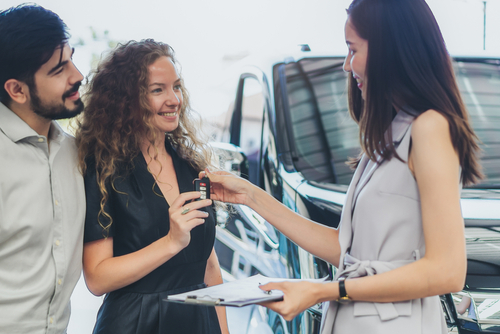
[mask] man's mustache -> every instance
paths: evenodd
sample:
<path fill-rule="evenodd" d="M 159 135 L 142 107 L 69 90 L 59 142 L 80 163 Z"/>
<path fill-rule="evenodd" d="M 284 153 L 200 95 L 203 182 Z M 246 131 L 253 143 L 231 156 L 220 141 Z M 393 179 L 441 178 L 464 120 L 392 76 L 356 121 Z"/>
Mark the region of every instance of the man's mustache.
<path fill-rule="evenodd" d="M 67 97 L 68 97 L 75 93 L 79 90 L 79 88 L 81 85 L 81 81 L 76 83 L 75 83 L 72 88 L 65 92 L 62 97 L 64 101 Z"/>

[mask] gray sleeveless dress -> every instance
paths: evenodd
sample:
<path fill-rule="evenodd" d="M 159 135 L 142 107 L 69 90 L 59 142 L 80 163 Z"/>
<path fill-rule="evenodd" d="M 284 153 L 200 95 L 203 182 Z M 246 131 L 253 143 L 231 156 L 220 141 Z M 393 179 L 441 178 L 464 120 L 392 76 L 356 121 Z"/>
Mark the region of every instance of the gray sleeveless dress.
<path fill-rule="evenodd" d="M 341 248 L 340 266 L 335 279 L 343 277 L 347 279 L 384 273 L 417 260 L 425 254 L 425 243 L 422 224 L 419 192 L 416 182 L 407 165 L 395 158 L 377 164 L 363 156 L 354 175 L 349 188 L 341 220 L 339 240 Z M 323 304 L 322 334 L 369 333 L 391 333 L 422 334 L 447 333 L 446 325 L 438 296 L 392 303 L 354 302 L 347 304 L 340 304 L 334 301 Z M 397 153 L 404 161 L 408 160 L 412 121 L 414 117 L 400 110 L 391 124 L 393 137 Z"/>

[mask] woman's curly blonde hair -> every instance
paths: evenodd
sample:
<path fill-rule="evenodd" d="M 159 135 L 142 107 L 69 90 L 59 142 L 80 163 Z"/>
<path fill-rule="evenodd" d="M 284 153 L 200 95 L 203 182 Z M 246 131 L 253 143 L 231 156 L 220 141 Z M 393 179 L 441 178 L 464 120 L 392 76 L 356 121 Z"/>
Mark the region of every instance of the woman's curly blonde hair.
<path fill-rule="evenodd" d="M 146 138 L 152 145 L 158 138 L 154 121 L 154 114 L 148 101 L 148 90 L 149 78 L 148 67 L 160 57 L 166 56 L 176 63 L 173 49 L 167 44 L 149 39 L 138 41 L 130 41 L 125 44 L 119 44 L 97 67 L 88 83 L 84 99 L 86 107 L 82 117 L 78 120 L 75 134 L 78 151 L 79 165 L 84 176 L 87 169 L 87 159 L 93 155 L 96 165 L 97 181 L 102 195 L 99 215 L 107 218 L 110 222 L 105 226 L 99 221 L 104 230 L 108 232 L 113 220 L 104 208 L 109 196 L 105 184 L 113 184 L 118 166 L 129 166 L 137 155 L 141 153 L 141 145 Z M 190 109 L 189 98 L 181 76 L 181 88 L 183 99 L 179 117 L 179 126 L 167 135 L 179 156 L 189 162 L 194 169 L 200 171 L 211 165 L 212 152 L 205 141 L 201 140 L 193 119 L 196 114 Z"/>

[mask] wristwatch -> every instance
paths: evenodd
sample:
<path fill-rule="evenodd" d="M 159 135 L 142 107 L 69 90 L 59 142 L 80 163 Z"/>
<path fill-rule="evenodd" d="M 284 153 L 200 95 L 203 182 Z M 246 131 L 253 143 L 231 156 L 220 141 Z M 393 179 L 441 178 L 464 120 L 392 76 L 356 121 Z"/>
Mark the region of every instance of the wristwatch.
<path fill-rule="evenodd" d="M 337 300 L 337 302 L 342 303 L 348 303 L 352 301 L 352 300 L 348 295 L 345 288 L 345 279 L 341 279 L 340 281 L 339 279 L 339 297 Z"/>

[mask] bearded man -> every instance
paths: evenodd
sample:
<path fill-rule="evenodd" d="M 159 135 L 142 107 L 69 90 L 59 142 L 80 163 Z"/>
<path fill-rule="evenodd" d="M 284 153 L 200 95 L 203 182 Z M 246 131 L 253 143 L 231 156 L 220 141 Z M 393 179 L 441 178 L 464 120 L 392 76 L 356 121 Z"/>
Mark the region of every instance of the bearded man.
<path fill-rule="evenodd" d="M 83 180 L 77 166 L 77 155 L 74 138 L 64 132 L 54 120 L 73 117 L 84 109 L 78 90 L 83 77 L 72 61 L 73 50 L 67 43 L 69 37 L 66 26 L 56 14 L 37 5 L 20 5 L 0 12 L 0 315 L 0 333 L 65 333 L 70 315 L 70 296 L 80 276 L 82 257 L 83 224 L 85 216 L 85 201 Z"/>

